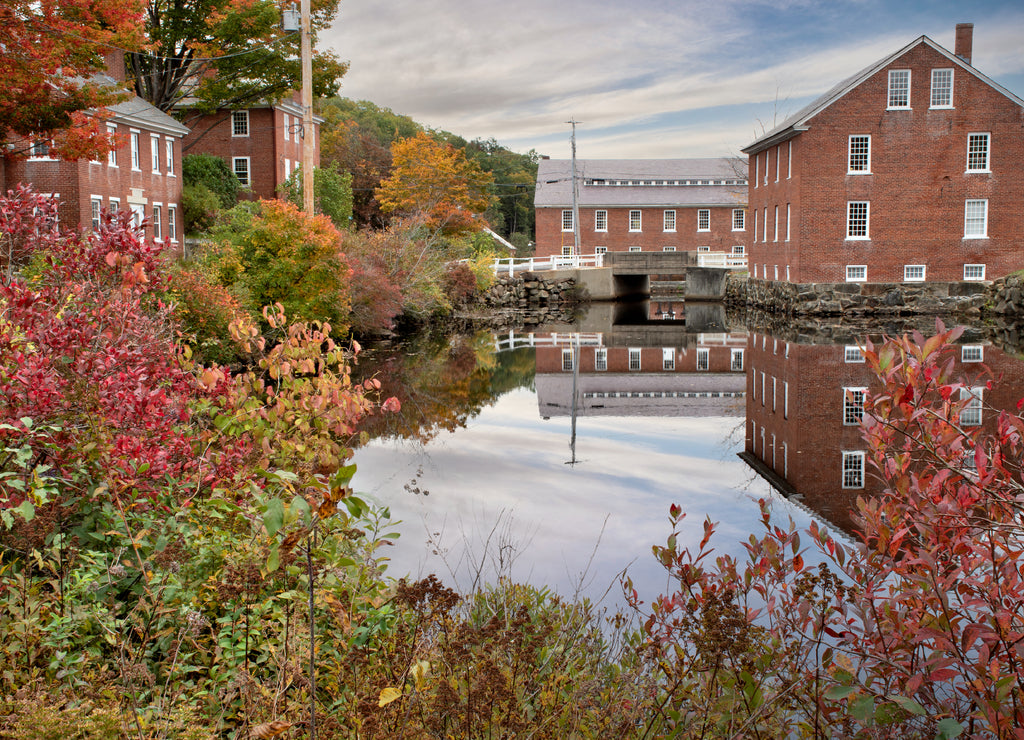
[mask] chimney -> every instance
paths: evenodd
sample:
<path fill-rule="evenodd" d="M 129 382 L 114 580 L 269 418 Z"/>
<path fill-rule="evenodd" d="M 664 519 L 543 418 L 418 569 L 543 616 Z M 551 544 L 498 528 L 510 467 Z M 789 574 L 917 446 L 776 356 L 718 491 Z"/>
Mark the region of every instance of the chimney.
<path fill-rule="evenodd" d="M 973 35 L 973 23 L 960 23 L 956 25 L 955 48 L 955 55 L 968 64 L 971 64 L 972 57 Z"/>

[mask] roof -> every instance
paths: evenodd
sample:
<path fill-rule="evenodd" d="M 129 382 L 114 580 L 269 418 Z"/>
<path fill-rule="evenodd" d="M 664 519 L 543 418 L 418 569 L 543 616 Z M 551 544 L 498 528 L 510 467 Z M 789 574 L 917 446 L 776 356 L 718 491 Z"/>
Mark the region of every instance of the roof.
<path fill-rule="evenodd" d="M 647 206 L 662 207 L 734 206 L 747 203 L 747 164 L 745 160 L 729 158 L 697 159 L 576 160 L 579 205 L 585 207 Z M 572 203 L 572 160 L 543 159 L 539 162 L 535 200 L 535 207 L 570 207 Z"/>
<path fill-rule="evenodd" d="M 809 128 L 808 122 L 815 116 L 900 57 L 921 44 L 925 44 L 948 59 L 950 63 L 972 75 L 1010 99 L 1018 105 L 1024 107 L 1024 101 L 983 74 L 962 59 L 938 44 L 926 36 L 921 36 L 901 49 L 863 69 L 859 72 L 844 80 L 772 129 L 741 150 L 747 154 L 754 154 L 801 133 Z"/>
<path fill-rule="evenodd" d="M 133 94 L 129 99 L 105 107 L 111 113 L 111 121 L 130 125 L 134 123 L 141 128 L 167 134 L 182 136 L 189 134 L 189 129 L 171 116 L 161 111 L 147 101 Z M 92 83 L 106 87 L 121 85 L 113 78 L 104 74 L 98 74 L 89 79 Z"/>

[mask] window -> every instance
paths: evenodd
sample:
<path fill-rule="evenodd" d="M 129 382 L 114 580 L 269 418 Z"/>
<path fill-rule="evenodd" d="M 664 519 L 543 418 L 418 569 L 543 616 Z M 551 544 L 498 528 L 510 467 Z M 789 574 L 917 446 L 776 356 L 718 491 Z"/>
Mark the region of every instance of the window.
<path fill-rule="evenodd" d="M 120 200 L 117 198 L 110 198 L 109 201 L 108 212 L 112 215 L 117 214 L 119 210 L 120 204 Z"/>
<path fill-rule="evenodd" d="M 963 279 L 966 281 L 985 281 L 985 264 L 964 264 L 964 275 Z"/>
<path fill-rule="evenodd" d="M 561 211 L 561 230 L 564 232 L 574 232 L 574 225 L 573 210 L 566 209 Z"/>
<path fill-rule="evenodd" d="M 904 265 L 904 282 L 920 282 L 925 280 L 926 269 L 926 265 Z"/>
<path fill-rule="evenodd" d="M 140 132 L 136 131 L 132 131 L 130 134 L 131 158 L 131 166 L 133 170 L 141 170 L 140 136 Z"/>
<path fill-rule="evenodd" d="M 638 246 L 629 246 L 628 251 L 632 253 L 635 252 L 640 252 L 642 251 L 642 247 Z"/>
<path fill-rule="evenodd" d="M 249 110 L 242 110 L 232 112 L 232 137 L 249 137 Z"/>
<path fill-rule="evenodd" d="M 888 98 L 887 107 L 890 109 L 910 109 L 910 70 L 890 70 L 888 77 Z"/>
<path fill-rule="evenodd" d="M 983 346 L 979 345 L 964 345 L 961 349 L 961 361 L 964 363 L 977 363 L 983 361 Z"/>
<path fill-rule="evenodd" d="M 572 371 L 574 368 L 574 355 L 572 349 L 562 349 L 562 371 Z"/>
<path fill-rule="evenodd" d="M 161 155 L 160 146 L 160 141 L 159 136 L 151 135 L 151 165 L 153 173 L 160 173 L 160 168 Z"/>
<path fill-rule="evenodd" d="M 756 244 L 757 241 L 758 227 L 758 212 L 756 208 L 754 211 L 755 221 L 753 231 L 753 240 Z"/>
<path fill-rule="evenodd" d="M 848 452 L 843 450 L 842 455 L 842 489 L 859 489 L 864 487 L 865 453 L 861 451 Z"/>
<path fill-rule="evenodd" d="M 751 375 L 752 399 L 756 401 L 757 399 L 757 381 L 756 383 L 757 373 L 756 368 L 752 367 L 751 370 Z"/>
<path fill-rule="evenodd" d="M 745 251 L 745 245 L 734 245 L 732 248 L 732 255 L 744 255 Z"/>
<path fill-rule="evenodd" d="M 248 157 L 233 157 L 233 170 L 241 186 L 248 186 L 251 184 L 250 177 L 250 170 L 249 163 L 250 161 Z"/>
<path fill-rule="evenodd" d="M 843 410 L 843 425 L 847 426 L 859 424 L 863 418 L 866 388 L 848 387 L 843 389 L 844 393 Z"/>
<path fill-rule="evenodd" d="M 32 142 L 29 153 L 30 158 L 45 159 L 49 159 L 52 142 L 51 140 L 37 140 Z"/>
<path fill-rule="evenodd" d="M 732 214 L 732 231 L 745 231 L 745 211 L 742 209 L 733 209 Z"/>
<path fill-rule="evenodd" d="M 668 232 L 676 232 L 676 210 L 665 210 L 663 217 L 663 231 Z"/>
<path fill-rule="evenodd" d="M 291 123 L 290 115 L 284 112 L 283 117 L 284 126 L 283 124 L 283 137 L 285 141 L 289 141 L 291 133 L 290 131 Z"/>
<path fill-rule="evenodd" d="M 990 140 L 990 134 L 986 133 L 970 133 L 968 137 L 967 164 L 967 172 L 990 172 L 989 160 Z"/>
<path fill-rule="evenodd" d="M 964 238 L 987 238 L 987 200 L 967 200 L 965 204 L 965 215 Z"/>
<path fill-rule="evenodd" d="M 595 255 L 606 254 L 607 252 L 607 247 L 605 246 L 596 246 L 595 249 Z"/>
<path fill-rule="evenodd" d="M 629 348 L 628 353 L 629 371 L 639 371 L 641 368 L 641 348 Z"/>
<path fill-rule="evenodd" d="M 675 369 L 675 353 L 673 348 L 662 348 L 663 371 L 671 371 Z"/>
<path fill-rule="evenodd" d="M 772 411 L 775 412 L 777 407 L 777 378 L 774 376 L 772 376 Z"/>
<path fill-rule="evenodd" d="M 165 139 L 166 172 L 169 176 L 173 176 L 175 173 L 174 158 L 174 143 L 173 139 Z"/>
<path fill-rule="evenodd" d="M 763 211 L 763 225 L 762 242 L 767 242 L 768 224 L 768 209 L 766 205 Z"/>
<path fill-rule="evenodd" d="M 791 204 L 787 203 L 786 210 L 786 236 L 785 241 L 789 242 L 791 238 Z"/>
<path fill-rule="evenodd" d="M 848 172 L 851 174 L 870 174 L 870 135 L 850 135 L 849 140 L 848 163 Z"/>
<path fill-rule="evenodd" d="M 662 251 L 665 252 L 676 252 L 676 247 L 674 246 L 664 246 Z"/>
<path fill-rule="evenodd" d="M 869 239 L 869 201 L 849 201 L 848 206 L 847 231 L 847 239 Z"/>
<path fill-rule="evenodd" d="M 844 348 L 844 363 L 863 363 L 865 360 L 863 350 L 858 345 L 846 345 Z"/>
<path fill-rule="evenodd" d="M 788 419 L 788 381 L 784 381 L 784 418 Z M 787 349 L 788 351 L 788 344 Z"/>
<path fill-rule="evenodd" d="M 778 207 L 776 204 L 774 212 L 774 232 L 773 241 L 778 242 L 779 221 L 778 214 Z M 776 274 L 777 272 L 777 266 L 776 268 Z"/>
<path fill-rule="evenodd" d="M 765 151 L 765 164 L 764 179 L 763 184 L 766 186 L 768 183 L 769 176 L 770 158 L 770 149 Z"/>
<path fill-rule="evenodd" d="M 140 203 L 129 203 L 129 207 L 131 214 L 131 220 L 132 224 L 135 228 L 139 228 L 145 219 L 146 217 L 145 205 Z"/>
<path fill-rule="evenodd" d="M 607 348 L 597 348 L 595 351 L 595 370 L 600 371 L 607 371 Z"/>
<path fill-rule="evenodd" d="M 572 256 L 573 246 L 569 245 L 563 245 L 561 248 L 561 256 Z"/>
<path fill-rule="evenodd" d="M 91 218 L 91 228 L 95 231 L 99 229 L 101 225 L 102 197 L 96 196 L 92 196 L 90 200 Z"/>
<path fill-rule="evenodd" d="M 698 348 L 696 358 L 696 369 L 699 371 L 707 371 L 709 368 L 709 348 Z"/>
<path fill-rule="evenodd" d="M 176 207 L 172 205 L 168 205 L 167 222 L 168 239 L 173 242 L 177 241 L 177 231 L 176 226 L 177 222 L 176 215 Z"/>
<path fill-rule="evenodd" d="M 607 210 L 595 210 L 595 231 L 606 232 L 607 230 Z"/>
<path fill-rule="evenodd" d="M 758 186 L 758 184 L 760 177 L 760 156 L 759 154 L 755 156 L 755 173 L 754 184 L 755 190 Z"/>
<path fill-rule="evenodd" d="M 778 183 L 780 178 L 781 147 L 780 144 L 776 149 L 776 165 L 775 182 Z"/>
<path fill-rule="evenodd" d="M 107 124 L 107 132 L 111 142 L 111 148 L 108 154 L 108 166 L 116 167 L 118 166 L 116 142 L 115 138 L 116 134 L 116 125 L 112 124 Z"/>
<path fill-rule="evenodd" d="M 710 231 L 710 209 L 698 209 L 698 220 L 697 231 Z"/>
<path fill-rule="evenodd" d="M 731 353 L 730 370 L 735 372 L 742 371 L 744 366 L 744 349 L 732 349 Z"/>
<path fill-rule="evenodd" d="M 846 282 L 866 282 L 866 265 L 846 265 Z"/>
<path fill-rule="evenodd" d="M 708 253 L 712 250 L 710 250 L 710 246 L 698 246 L 697 248 L 697 252 L 700 253 Z"/>
<path fill-rule="evenodd" d="M 629 231 L 634 232 L 638 232 L 642 230 L 642 218 L 640 210 L 629 210 Z"/>
<path fill-rule="evenodd" d="M 933 69 L 931 75 L 931 93 L 930 106 L 933 108 L 952 108 L 952 91 L 953 69 Z"/>
<path fill-rule="evenodd" d="M 792 165 L 792 161 L 793 145 L 791 140 L 788 145 L 788 154 L 787 175 L 787 179 L 791 179 Z"/>
<path fill-rule="evenodd" d="M 154 203 L 152 206 L 151 222 L 154 240 L 162 240 L 162 204 Z"/>
<path fill-rule="evenodd" d="M 961 401 L 967 401 L 960 411 L 959 420 L 960 426 L 979 426 L 982 421 L 982 399 L 983 387 L 964 388 L 960 388 L 960 397 Z"/>

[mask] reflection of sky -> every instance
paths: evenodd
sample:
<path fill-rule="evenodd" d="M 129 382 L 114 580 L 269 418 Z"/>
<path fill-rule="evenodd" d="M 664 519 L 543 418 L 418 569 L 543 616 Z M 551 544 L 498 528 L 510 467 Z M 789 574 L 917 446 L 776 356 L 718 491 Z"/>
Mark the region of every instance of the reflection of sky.
<path fill-rule="evenodd" d="M 742 420 L 734 418 L 593 417 L 577 420 L 576 465 L 570 465 L 570 418 L 540 419 L 535 394 L 523 389 L 506 394 L 454 433 L 443 433 L 425 446 L 403 441 L 376 441 L 356 453 L 355 488 L 389 506 L 403 536 L 392 551 L 392 575 L 436 573 L 465 589 L 474 569 L 468 563 L 486 562 L 485 577 L 491 581 L 509 555 L 514 555 L 510 574 L 516 579 L 571 595 L 586 570 L 585 594 L 599 598 L 610 585 L 617 596 L 616 575 L 626 567 L 645 600 L 664 590 L 664 575 L 651 554 L 651 545 L 664 542 L 669 533 L 668 507 L 678 502 L 688 514 L 680 541 L 697 545 L 705 516 L 720 524 L 716 548 L 743 557 L 742 541 L 760 527 L 756 499 L 770 491 L 735 454 L 742 449 Z M 778 513 L 805 526 L 808 516 L 780 499 Z M 402 488 L 412 480 L 430 495 L 415 495 Z M 430 554 L 440 546 L 444 558 Z"/>

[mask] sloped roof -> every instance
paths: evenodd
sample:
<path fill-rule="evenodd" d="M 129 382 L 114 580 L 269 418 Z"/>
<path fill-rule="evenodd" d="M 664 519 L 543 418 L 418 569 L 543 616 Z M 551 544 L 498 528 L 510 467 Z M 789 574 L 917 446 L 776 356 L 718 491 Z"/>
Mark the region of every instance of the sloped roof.
<path fill-rule="evenodd" d="M 1024 101 L 983 74 L 962 59 L 924 35 L 890 55 L 876 62 L 841 82 L 775 127 L 741 150 L 747 154 L 756 153 L 787 139 L 807 129 L 809 120 L 885 67 L 917 46 L 925 44 L 948 59 L 950 63 L 972 75 L 1010 99 L 1018 105 L 1024 107 Z"/>
<path fill-rule="evenodd" d="M 171 116 L 161 111 L 147 101 L 133 94 L 130 98 L 124 101 L 111 105 L 106 108 L 112 115 L 111 121 L 130 125 L 134 123 L 148 130 L 174 135 L 183 136 L 189 134 L 189 129 Z M 94 84 L 106 87 L 118 86 L 120 84 L 113 78 L 104 74 L 98 74 L 89 79 Z"/>
<path fill-rule="evenodd" d="M 581 207 L 614 207 L 618 206 L 683 207 L 737 205 L 745 204 L 747 195 L 747 164 L 745 160 L 730 158 L 695 159 L 577 160 L 578 202 Z M 535 200 L 535 207 L 568 207 L 572 205 L 572 160 L 543 159 L 539 162 Z"/>

